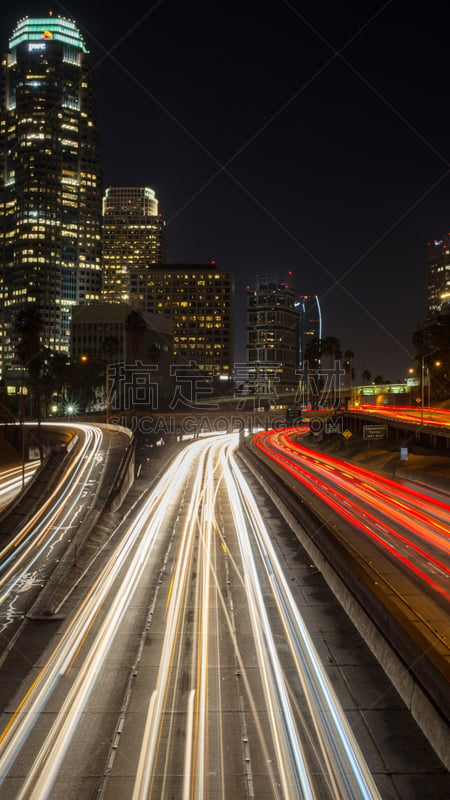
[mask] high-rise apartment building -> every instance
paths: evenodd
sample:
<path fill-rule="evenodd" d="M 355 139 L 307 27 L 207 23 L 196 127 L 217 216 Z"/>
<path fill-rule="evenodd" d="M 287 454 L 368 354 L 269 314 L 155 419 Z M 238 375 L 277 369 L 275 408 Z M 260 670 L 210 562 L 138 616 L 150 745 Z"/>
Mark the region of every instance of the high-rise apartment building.
<path fill-rule="evenodd" d="M 231 377 L 233 368 L 234 347 L 233 336 L 234 278 L 231 272 L 220 270 L 215 263 L 208 264 L 166 265 L 159 268 L 150 268 L 139 274 L 133 272 L 131 289 L 133 298 L 139 297 L 139 306 L 149 312 L 165 315 L 173 319 L 174 365 L 184 365 L 195 364 L 201 372 L 216 376 L 223 375 Z"/>
<path fill-rule="evenodd" d="M 299 379 L 298 375 L 299 357 L 299 314 L 295 306 L 295 290 L 293 273 L 286 276 L 274 277 L 257 277 L 255 289 L 247 288 L 247 364 L 249 371 L 249 388 L 257 394 L 275 394 L 280 391 L 291 391 L 297 386 Z"/>
<path fill-rule="evenodd" d="M 95 102 L 89 58 L 85 43 L 75 22 L 59 17 L 27 18 L 18 22 L 9 42 L 9 52 L 2 58 L 0 102 L 0 231 L 3 258 L 4 344 L 4 363 L 7 370 L 17 366 L 14 344 L 14 324 L 18 314 L 29 304 L 34 304 L 41 319 L 41 343 L 55 351 L 69 352 L 71 310 L 73 305 L 100 300 L 101 294 L 101 172 Z"/>
<path fill-rule="evenodd" d="M 103 299 L 107 302 L 134 302 L 146 293 L 146 269 L 151 265 L 164 263 L 166 259 L 165 219 L 158 212 L 158 203 L 154 190 L 148 187 L 109 187 L 106 191 L 103 201 Z M 139 275 L 143 275 L 144 286 L 139 279 Z"/>

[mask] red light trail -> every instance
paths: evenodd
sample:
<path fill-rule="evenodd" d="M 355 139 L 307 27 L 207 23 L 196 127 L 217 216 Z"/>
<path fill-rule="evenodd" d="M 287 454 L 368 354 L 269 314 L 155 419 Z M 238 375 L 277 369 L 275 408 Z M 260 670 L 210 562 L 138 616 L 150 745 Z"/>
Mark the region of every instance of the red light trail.
<path fill-rule="evenodd" d="M 254 444 L 264 455 L 294 478 L 299 484 L 371 541 L 386 555 L 408 570 L 409 574 L 425 583 L 447 603 L 450 599 L 449 589 L 450 567 L 450 504 L 416 489 L 412 489 L 388 478 L 377 475 L 363 468 L 304 447 L 295 439 L 304 429 L 295 429 L 259 433 L 254 438 Z M 364 547 L 364 539 L 360 544 Z"/>

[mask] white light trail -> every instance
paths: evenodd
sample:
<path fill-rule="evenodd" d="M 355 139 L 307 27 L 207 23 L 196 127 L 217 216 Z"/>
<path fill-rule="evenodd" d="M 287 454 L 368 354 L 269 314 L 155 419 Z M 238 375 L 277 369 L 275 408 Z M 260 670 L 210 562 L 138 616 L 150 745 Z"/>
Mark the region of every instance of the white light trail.
<path fill-rule="evenodd" d="M 128 529 L 72 621 L 34 682 L 32 690 L 26 694 L 10 721 L 0 736 L 0 783 L 4 779 L 30 732 L 41 710 L 56 687 L 60 677 L 69 669 L 92 623 L 109 594 L 116 579 L 143 530 L 145 534 L 122 581 L 93 645 L 93 654 L 88 656 L 93 673 L 81 668 L 72 688 L 33 765 L 17 799 L 43 800 L 48 796 L 72 737 L 78 720 L 93 688 L 100 666 L 107 654 L 115 635 L 119 620 L 132 599 L 136 578 L 144 568 L 158 528 L 153 522 L 146 528 L 148 518 L 156 509 L 161 520 L 163 513 L 163 502 L 175 479 L 182 481 L 186 477 L 182 468 L 185 457 L 184 451 L 174 462 L 153 491 L 139 514 Z"/>
<path fill-rule="evenodd" d="M 232 453 L 239 438 L 233 434 L 195 441 L 178 455 L 133 519 L 34 682 L 0 736 L 0 774 L 3 781 L 22 748 L 36 720 L 63 675 L 69 672 L 78 660 L 76 676 L 15 800 L 46 800 L 50 795 L 81 717 L 134 592 L 143 575 L 156 540 L 166 524 L 167 506 L 183 497 L 182 531 L 167 597 L 164 633 L 156 678 L 149 686 L 149 699 L 131 800 L 147 800 L 153 793 L 152 783 L 163 747 L 161 734 L 167 710 L 169 687 L 184 630 L 186 603 L 195 568 L 194 644 L 191 655 L 190 685 L 183 696 L 185 725 L 185 751 L 181 754 L 184 771 L 180 792 L 183 800 L 205 800 L 208 796 L 208 728 L 210 693 L 208 682 L 212 620 L 210 609 L 212 589 L 220 593 L 212 555 L 223 540 L 217 538 L 216 511 L 219 485 L 227 494 L 233 515 L 236 540 L 230 531 L 229 544 L 237 548 L 243 562 L 247 604 L 262 687 L 275 762 L 266 768 L 280 783 L 271 780 L 271 787 L 277 800 L 314 800 L 318 795 L 305 753 L 312 737 L 332 800 L 379 800 L 379 795 L 344 714 L 337 701 L 288 586 L 255 499 Z M 282 630 L 309 707 L 313 730 L 302 734 L 289 695 L 288 683 L 274 638 Z M 271 590 L 280 624 L 275 633 L 261 581 L 261 563 Z M 86 637 L 96 619 L 99 623 L 93 638 Z M 98 614 L 104 606 L 104 620 Z"/>
<path fill-rule="evenodd" d="M 317 739 L 325 761 L 329 766 L 328 773 L 332 782 L 333 798 L 357 798 L 374 799 L 380 796 L 344 713 L 339 704 L 294 600 L 275 553 L 266 527 L 257 504 L 244 477 L 233 456 L 228 452 L 228 458 L 236 487 L 236 497 L 233 509 L 237 506 L 239 495 L 245 511 L 248 522 L 237 529 L 242 531 L 241 541 L 243 548 L 247 549 L 245 530 L 250 527 L 258 547 L 277 602 L 289 646 L 296 662 L 298 674 L 305 691 L 305 695 L 311 710 L 311 718 L 316 728 Z M 298 773 L 302 793 L 309 791 L 307 769 L 303 764 L 299 750 L 295 748 L 295 742 L 291 740 L 292 749 Z M 295 724 L 289 713 L 289 706 L 283 708 L 289 721 L 288 734 L 295 737 Z M 258 580 L 251 555 L 246 561 L 253 574 L 255 588 Z"/>

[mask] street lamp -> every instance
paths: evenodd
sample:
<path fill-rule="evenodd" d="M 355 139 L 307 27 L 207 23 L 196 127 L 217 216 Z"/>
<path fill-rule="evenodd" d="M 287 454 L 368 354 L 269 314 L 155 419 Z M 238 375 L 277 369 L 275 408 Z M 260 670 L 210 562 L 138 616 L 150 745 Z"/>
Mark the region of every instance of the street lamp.
<path fill-rule="evenodd" d="M 78 404 L 74 402 L 68 402 L 65 407 L 64 410 L 65 413 L 71 420 L 72 416 L 77 416 L 79 409 Z"/>

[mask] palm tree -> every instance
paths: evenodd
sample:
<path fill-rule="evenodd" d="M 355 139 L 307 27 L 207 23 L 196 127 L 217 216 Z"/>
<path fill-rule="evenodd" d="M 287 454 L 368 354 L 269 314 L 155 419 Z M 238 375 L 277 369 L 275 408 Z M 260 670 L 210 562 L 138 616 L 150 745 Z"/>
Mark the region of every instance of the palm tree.
<path fill-rule="evenodd" d="M 339 341 L 336 337 L 332 336 L 328 336 L 321 340 L 320 341 L 320 348 L 322 356 L 329 356 L 330 362 L 330 370 L 332 370 L 335 362 L 341 358 L 342 356 L 341 346 Z"/>
<path fill-rule="evenodd" d="M 320 390 L 319 386 L 320 382 L 319 372 L 321 351 L 320 346 L 320 340 L 316 337 L 312 337 L 308 342 L 304 350 L 303 356 L 302 371 L 300 382 L 300 396 L 296 399 L 303 404 L 309 405 L 313 408 L 317 407 Z"/>
<path fill-rule="evenodd" d="M 316 371 L 320 362 L 321 351 L 320 340 L 316 337 L 312 337 L 308 342 L 305 348 L 303 356 L 303 363 L 308 365 L 308 369 L 311 370 Z"/>
<path fill-rule="evenodd" d="M 351 392 L 353 383 L 354 373 L 353 364 L 354 354 L 351 350 L 346 350 L 344 353 L 344 367 L 348 380 L 349 386 Z"/>
<path fill-rule="evenodd" d="M 329 376 L 325 373 L 323 376 L 324 382 L 324 395 L 322 402 L 330 403 L 330 394 L 332 391 L 334 395 L 333 402 L 339 401 L 338 393 L 340 388 L 338 384 L 338 362 L 342 356 L 341 346 L 339 340 L 333 336 L 327 336 L 319 342 L 322 356 L 329 356 Z"/>
<path fill-rule="evenodd" d="M 364 384 L 368 384 L 370 382 L 371 378 L 371 373 L 369 370 L 365 369 L 361 374 L 362 379 Z"/>

